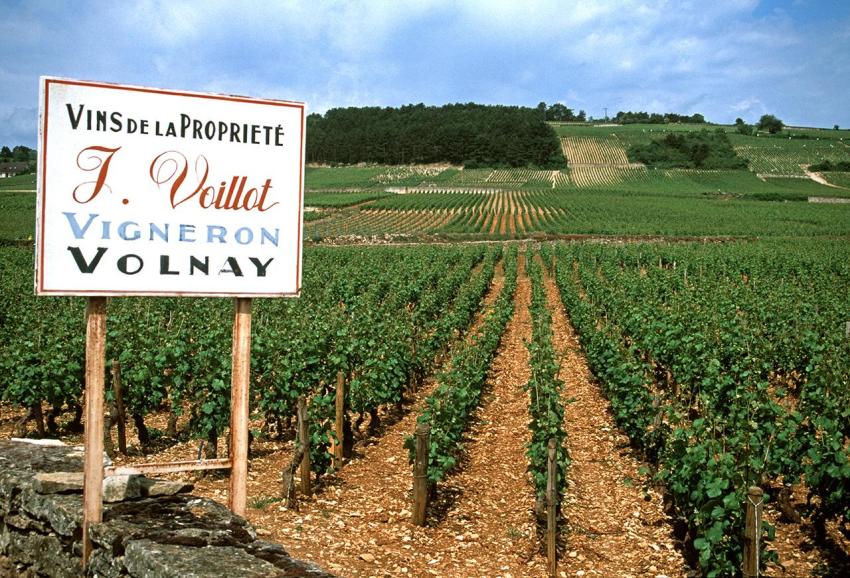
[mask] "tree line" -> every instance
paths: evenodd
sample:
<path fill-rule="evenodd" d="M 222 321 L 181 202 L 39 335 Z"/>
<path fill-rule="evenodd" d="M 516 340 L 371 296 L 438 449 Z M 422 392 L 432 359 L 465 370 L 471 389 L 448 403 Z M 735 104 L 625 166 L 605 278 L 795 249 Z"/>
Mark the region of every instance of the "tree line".
<path fill-rule="evenodd" d="M 540 102 L 536 108 L 538 112 L 546 121 L 559 122 L 587 122 L 587 116 L 585 110 L 579 110 L 577 114 L 572 109 L 561 103 L 555 103 L 549 106 L 544 102 Z"/>
<path fill-rule="evenodd" d="M 707 122 L 702 114 L 696 113 L 692 115 L 683 115 L 675 113 L 650 113 L 642 111 L 633 112 L 631 111 L 619 111 L 612 120 L 617 123 L 622 124 L 658 124 L 685 123 L 704 124 Z"/>
<path fill-rule="evenodd" d="M 0 147 L 0 162 L 4 163 L 9 162 L 35 162 L 37 159 L 37 151 L 23 145 L 19 145 L 12 148 L 5 146 Z"/>
<path fill-rule="evenodd" d="M 557 136 L 537 109 L 513 106 L 492 106 L 470 103 L 439 106 L 409 105 L 397 108 L 355 107 L 330 109 L 324 115 L 312 114 L 307 117 L 307 162 L 337 164 L 369 163 L 386 164 L 418 164 L 441 163 L 462 164 L 467 167 L 486 166 L 561 168 L 565 165 Z"/>

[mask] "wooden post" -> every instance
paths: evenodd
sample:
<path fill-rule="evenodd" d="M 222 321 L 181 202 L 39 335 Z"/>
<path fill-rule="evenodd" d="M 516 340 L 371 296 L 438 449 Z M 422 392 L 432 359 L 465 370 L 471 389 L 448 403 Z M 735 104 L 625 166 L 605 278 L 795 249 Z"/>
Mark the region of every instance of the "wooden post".
<path fill-rule="evenodd" d="M 116 360 L 112 360 L 112 369 L 113 391 L 115 399 L 115 404 L 117 412 L 117 424 L 118 446 L 119 450 L 123 455 L 127 456 L 126 435 L 126 415 L 123 402 L 123 396 L 120 371 L 120 363 Z"/>
<path fill-rule="evenodd" d="M 92 544 L 89 534 L 90 525 L 102 522 L 102 504 L 104 433 L 103 419 L 106 339 L 106 297 L 88 297 L 86 311 L 86 353 L 85 384 L 84 477 L 84 507 L 82 532 L 83 542 L 82 559 L 83 569 L 87 566 L 92 550 Z"/>
<path fill-rule="evenodd" d="M 299 443 L 304 450 L 300 466 L 300 488 L 303 495 L 311 496 L 311 481 L 310 477 L 311 471 L 309 436 L 309 426 L 307 416 L 307 407 L 305 398 L 303 396 L 298 398 L 297 407 L 298 437 Z"/>
<path fill-rule="evenodd" d="M 557 577 L 557 553 L 556 549 L 557 515 L 557 476 L 556 441 L 553 437 L 548 443 L 546 500 L 547 510 L 547 531 L 546 535 L 547 547 L 547 559 L 548 575 L 552 578 Z"/>
<path fill-rule="evenodd" d="M 850 321 L 846 321 L 845 324 L 845 337 L 846 339 L 850 339 Z"/>
<path fill-rule="evenodd" d="M 340 470 L 343 465 L 343 445 L 345 408 L 345 381 L 343 372 L 339 371 L 337 375 L 337 383 L 335 397 L 335 430 L 336 442 L 333 448 L 333 466 L 335 470 Z"/>
<path fill-rule="evenodd" d="M 743 574 L 744 578 L 758 578 L 759 574 L 759 563 L 761 528 L 761 519 L 763 499 L 763 490 L 758 487 L 750 487 L 746 499 L 746 514 L 744 544 L 743 565 Z"/>
<path fill-rule="evenodd" d="M 231 462 L 229 499 L 231 511 L 240 516 L 245 516 L 247 501 L 248 437 L 250 362 L 251 338 L 251 307 L 252 303 L 250 298 L 235 298 L 232 349 L 231 410 L 230 428 L 231 434 L 229 458 Z"/>
<path fill-rule="evenodd" d="M 429 462 L 430 446 L 430 424 L 422 422 L 417 424 L 414 435 L 415 439 L 415 455 L 413 489 L 413 496 L 414 502 L 412 523 L 417 526 L 424 526 L 425 522 L 428 503 L 429 487 L 427 471 Z"/>

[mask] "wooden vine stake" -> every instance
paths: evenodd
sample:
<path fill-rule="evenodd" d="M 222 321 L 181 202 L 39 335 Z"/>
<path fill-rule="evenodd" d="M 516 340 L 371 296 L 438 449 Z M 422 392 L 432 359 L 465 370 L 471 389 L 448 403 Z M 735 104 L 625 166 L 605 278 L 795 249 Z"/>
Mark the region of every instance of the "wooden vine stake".
<path fill-rule="evenodd" d="M 343 371 L 339 371 L 337 375 L 337 380 L 335 398 L 335 434 L 336 440 L 333 445 L 333 469 L 340 470 L 343 465 L 343 446 L 345 407 L 345 383 Z"/>
<path fill-rule="evenodd" d="M 547 530 L 546 534 L 547 560 L 548 575 L 553 578 L 557 576 L 557 553 L 556 548 L 557 526 L 557 471 L 556 448 L 556 440 L 553 438 L 548 441 L 547 470 L 546 503 L 547 507 Z"/>
<path fill-rule="evenodd" d="M 758 578 L 759 574 L 759 560 L 761 529 L 761 520 L 763 500 L 763 490 L 758 487 L 750 487 L 746 499 L 746 514 L 744 543 L 743 566 L 743 574 L 744 578 Z"/>
<path fill-rule="evenodd" d="M 424 526 L 425 524 L 429 493 L 429 486 L 427 473 L 429 460 L 430 446 L 430 423 L 418 423 L 414 434 L 415 444 L 415 455 L 413 483 L 413 495 L 414 503 L 413 508 L 412 523 L 417 526 Z"/>
<path fill-rule="evenodd" d="M 102 522 L 102 503 L 104 436 L 104 422 L 103 418 L 106 336 L 106 297 L 88 297 L 86 311 L 86 357 L 85 380 L 84 481 L 84 505 L 82 534 L 83 540 L 82 563 L 85 569 L 92 551 L 92 544 L 89 533 L 91 525 Z"/>
<path fill-rule="evenodd" d="M 311 495 L 311 478 L 310 480 L 311 467 L 309 445 L 309 425 L 307 415 L 307 407 L 305 397 L 298 397 L 297 409 L 298 440 L 303 452 L 300 464 L 300 489 L 302 494 L 307 496 Z"/>
<path fill-rule="evenodd" d="M 250 298 L 234 298 L 234 318 L 232 344 L 231 406 L 230 473 L 230 510 L 244 518 L 247 504 L 247 481 L 249 426 L 248 422 L 249 410 L 250 357 L 251 345 L 251 307 L 252 303 Z"/>

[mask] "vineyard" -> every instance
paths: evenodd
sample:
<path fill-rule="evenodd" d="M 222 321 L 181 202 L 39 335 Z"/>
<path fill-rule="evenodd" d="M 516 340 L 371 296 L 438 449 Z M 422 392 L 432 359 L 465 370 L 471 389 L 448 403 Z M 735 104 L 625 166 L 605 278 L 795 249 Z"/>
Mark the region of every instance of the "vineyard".
<path fill-rule="evenodd" d="M 252 407 L 262 439 L 287 436 L 298 397 L 309 399 L 311 460 L 317 479 L 336 476 L 328 453 L 332 443 L 352 444 L 388 434 L 381 425 L 409 399 L 420 400 L 411 414 L 432 431 L 427 475 L 438 496 L 454 487 L 458 469 L 479 441 L 466 433 L 487 398 L 494 359 L 505 344 L 506 327 L 519 306 L 528 318 L 525 459 L 530 476 L 528 511 L 538 511 L 544 489 L 547 440 L 556 439 L 559 501 L 570 502 L 571 416 L 564 411 L 575 378 L 558 370 L 565 350 L 554 347 L 553 303 L 543 288 L 550 278 L 577 331 L 590 368 L 611 405 L 613 418 L 648 462 L 655 483 L 663 487 L 699 568 L 708 575 L 732 575 L 742 561 L 743 503 L 749 486 L 760 485 L 772 501 L 787 503 L 796 492 L 810 497 L 802 511 L 819 535 L 850 530 L 850 465 L 847 446 L 850 373 L 846 289 L 850 284 L 850 252 L 843 241 L 774 242 L 761 244 L 604 246 L 549 243 L 533 246 L 469 245 L 308 249 L 305 256 L 304 298 L 257 302 L 252 359 Z M 158 440 L 204 439 L 212 457 L 226 426 L 229 401 L 228 304 L 219 300 L 123 299 L 110 302 L 108 356 L 119 363 L 138 448 L 153 448 Z M 28 410 L 28 428 L 41 436 L 73 431 L 79 416 L 84 347 L 80 323 L 84 303 L 79 298 L 30 298 L 31 253 L 9 246 L 2 251 L 2 328 L 7 337 L 0 351 L 5 401 Z M 336 376 L 346 380 L 346 439 L 336 440 L 333 423 Z M 400 433 L 396 453 L 401 467 L 411 456 L 413 429 Z M 169 418 L 166 432 L 151 426 L 164 411 Z M 529 291 L 526 303 L 518 297 L 518 282 Z M 777 557 L 769 541 L 765 560 Z M 525 537 L 533 542 L 532 518 Z"/>
<path fill-rule="evenodd" d="M 400 239 L 440 238 L 451 239 L 508 239 L 550 235 L 713 236 L 769 236 L 803 235 L 816 236 L 847 235 L 850 231 L 850 216 L 847 205 L 818 205 L 806 203 L 807 193 L 815 196 L 823 190 L 831 197 L 841 190 L 798 179 L 769 179 L 760 182 L 754 175 L 703 171 L 647 171 L 643 169 L 621 169 L 643 175 L 644 181 L 631 191 L 573 189 L 569 192 L 548 189 L 480 192 L 434 192 L 387 196 L 349 210 L 332 212 L 306 226 L 306 237 L 314 241 L 370 237 Z M 734 192 L 741 183 L 752 189 L 746 195 Z"/>
<path fill-rule="evenodd" d="M 614 140 L 576 137 L 562 137 L 561 142 L 562 150 L 570 165 L 580 165 L 587 164 L 621 166 L 629 164 L 624 147 Z"/>
<path fill-rule="evenodd" d="M 296 557 L 308 558 L 340 576 L 546 576 L 548 548 L 557 556 L 558 576 L 737 576 L 745 560 L 746 504 L 757 486 L 765 499 L 759 559 L 766 576 L 847 576 L 850 564 L 850 205 L 810 203 L 808 197 L 850 197 L 848 173 L 824 172 L 829 187 L 807 177 L 805 167 L 819 160 L 847 160 L 846 131 L 809 131 L 795 139 L 728 135 L 750 170 L 656 169 L 627 162 L 628 147 L 692 125 L 557 126 L 567 169 L 475 168 L 443 165 L 310 167 L 306 168 L 304 276 L 300 299 L 254 299 L 251 364 L 251 467 L 247 518 Z M 232 303 L 222 299 L 114 298 L 108 304 L 107 359 L 114 360 L 128 416 L 129 456 L 115 452 L 115 463 L 216 457 L 228 453 Z M 33 194 L 0 190 L 0 435 L 81 439 L 84 357 L 84 298 L 33 297 Z M 227 477 L 209 473 L 195 480 L 197 492 L 224 501 Z M 310 491 L 295 490 L 297 458 L 304 447 L 310 463 Z M 297 434 L 299 401 L 306 405 L 306 437 Z"/>
<path fill-rule="evenodd" d="M 727 131 L 735 152 L 749 162 L 749 170 L 658 169 L 628 162 L 626 152 L 631 145 L 649 143 L 665 135 L 701 129 L 703 125 L 635 125 L 619 126 L 560 125 L 556 127 L 568 168 L 550 171 L 516 168 L 469 168 L 434 165 L 419 167 L 313 167 L 307 172 L 307 206 L 345 209 L 310 214 L 305 238 L 318 242 L 337 239 L 344 243 L 361 240 L 504 239 L 574 235 L 681 236 L 820 236 L 847 235 L 847 205 L 808 205 L 808 197 L 849 197 L 850 189 L 842 172 L 821 175 L 832 187 L 810 179 L 804 167 L 826 160 L 847 160 L 850 149 L 844 140 L 845 131 L 797 129 L 794 138 L 746 136 Z"/>

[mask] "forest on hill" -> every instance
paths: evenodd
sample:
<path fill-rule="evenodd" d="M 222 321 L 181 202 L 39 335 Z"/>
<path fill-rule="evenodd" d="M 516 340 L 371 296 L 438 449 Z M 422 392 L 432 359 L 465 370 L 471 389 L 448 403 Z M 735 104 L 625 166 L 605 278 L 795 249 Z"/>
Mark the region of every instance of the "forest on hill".
<path fill-rule="evenodd" d="M 307 161 L 311 163 L 336 164 L 340 163 L 419 164 L 441 163 L 462 164 L 469 168 L 479 166 L 532 167 L 552 169 L 562 168 L 564 164 L 556 134 L 535 109 L 515 106 L 490 106 L 470 103 L 445 105 L 440 107 L 421 104 L 390 108 L 371 107 L 330 109 L 324 115 L 312 114 L 307 118 Z"/>

